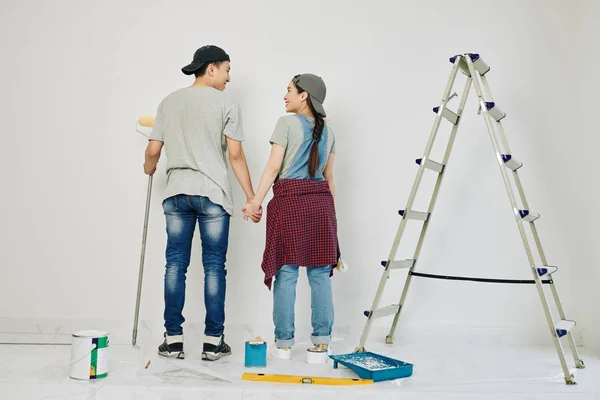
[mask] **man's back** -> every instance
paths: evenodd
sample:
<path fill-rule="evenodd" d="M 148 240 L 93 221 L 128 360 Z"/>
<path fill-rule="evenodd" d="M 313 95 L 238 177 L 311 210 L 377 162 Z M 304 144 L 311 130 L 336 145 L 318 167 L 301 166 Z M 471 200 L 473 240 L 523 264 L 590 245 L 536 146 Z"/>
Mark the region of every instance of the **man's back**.
<path fill-rule="evenodd" d="M 248 200 L 255 197 L 242 145 L 243 135 L 239 106 L 222 92 L 230 81 L 230 56 L 216 45 L 205 45 L 196 50 L 192 62 L 181 69 L 185 75 L 195 75 L 195 81 L 190 87 L 177 90 L 165 98 L 159 105 L 152 135 L 145 151 L 144 172 L 149 175 L 154 174 L 163 149 L 167 155 L 167 182 L 165 196 L 162 206 L 165 215 L 167 238 L 164 284 L 164 317 L 165 339 L 158 347 L 158 355 L 171 358 L 184 358 L 183 333 L 186 273 L 190 263 L 192 243 L 196 226 L 198 226 L 202 245 L 202 264 L 204 271 L 205 326 L 202 359 L 214 361 L 231 353 L 231 348 L 224 340 L 226 273 L 225 263 L 228 246 L 230 218 L 233 213 L 232 195 L 227 173 L 229 164 Z M 256 223 L 260 220 L 262 213 L 258 212 L 249 217 Z"/>
<path fill-rule="evenodd" d="M 167 159 L 167 183 L 164 197 L 166 198 L 180 194 L 207 196 L 211 201 L 222 206 L 229 214 L 233 213 L 232 195 L 227 172 L 227 163 L 225 155 L 227 148 L 225 135 L 237 141 L 244 141 L 240 109 L 238 104 L 222 92 L 210 87 L 187 87 L 173 92 L 162 101 L 158 109 L 155 125 L 151 139 L 163 141 Z"/>

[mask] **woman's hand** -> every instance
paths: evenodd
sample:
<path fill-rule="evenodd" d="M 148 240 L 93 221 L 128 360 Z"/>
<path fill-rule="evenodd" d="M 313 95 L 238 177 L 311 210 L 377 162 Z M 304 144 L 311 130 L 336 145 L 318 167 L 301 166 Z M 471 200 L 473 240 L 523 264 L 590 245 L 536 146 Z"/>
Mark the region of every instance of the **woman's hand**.
<path fill-rule="evenodd" d="M 254 223 L 258 223 L 261 220 L 263 211 L 261 206 L 252 200 L 247 203 L 242 209 L 243 213 L 244 211 L 244 217 L 243 215 L 244 220 L 248 220 L 250 218 Z"/>

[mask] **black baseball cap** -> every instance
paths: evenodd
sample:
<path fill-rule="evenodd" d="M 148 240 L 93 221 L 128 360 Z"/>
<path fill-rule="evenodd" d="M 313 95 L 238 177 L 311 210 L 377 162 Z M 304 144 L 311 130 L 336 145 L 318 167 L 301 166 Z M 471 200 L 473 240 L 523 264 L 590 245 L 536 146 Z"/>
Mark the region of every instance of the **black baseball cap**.
<path fill-rule="evenodd" d="M 213 45 L 207 45 L 198 49 L 194 54 L 192 62 L 188 65 L 182 68 L 182 72 L 187 75 L 192 75 L 200 68 L 205 64 L 209 62 L 230 61 L 229 55 L 221 48 L 217 46 Z"/>

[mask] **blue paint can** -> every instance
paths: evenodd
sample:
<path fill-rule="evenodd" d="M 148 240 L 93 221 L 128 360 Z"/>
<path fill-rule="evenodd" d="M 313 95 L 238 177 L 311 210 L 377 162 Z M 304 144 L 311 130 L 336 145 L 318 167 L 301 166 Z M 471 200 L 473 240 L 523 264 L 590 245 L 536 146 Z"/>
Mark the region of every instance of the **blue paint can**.
<path fill-rule="evenodd" d="M 267 351 L 267 346 L 266 342 L 259 337 L 254 340 L 245 342 L 245 367 L 266 367 Z"/>

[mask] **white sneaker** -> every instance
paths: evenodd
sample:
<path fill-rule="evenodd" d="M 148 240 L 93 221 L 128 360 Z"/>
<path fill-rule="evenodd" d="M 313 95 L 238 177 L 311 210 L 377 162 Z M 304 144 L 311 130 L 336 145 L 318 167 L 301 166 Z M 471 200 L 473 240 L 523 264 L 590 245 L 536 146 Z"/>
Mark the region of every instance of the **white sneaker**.
<path fill-rule="evenodd" d="M 285 360 L 291 360 L 291 348 L 280 348 L 275 344 L 273 344 L 270 348 L 270 354 L 274 357 L 278 359 Z"/>

